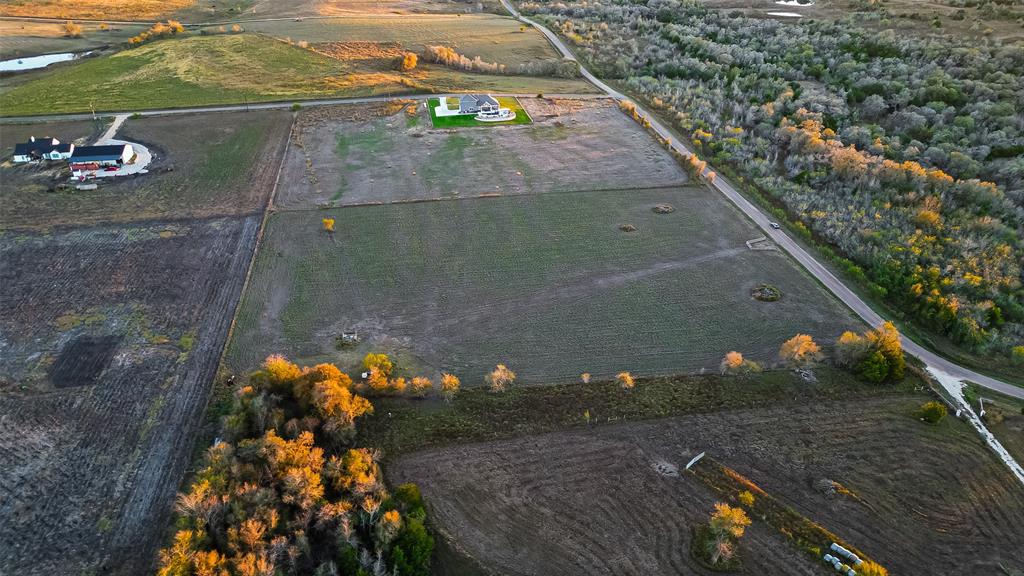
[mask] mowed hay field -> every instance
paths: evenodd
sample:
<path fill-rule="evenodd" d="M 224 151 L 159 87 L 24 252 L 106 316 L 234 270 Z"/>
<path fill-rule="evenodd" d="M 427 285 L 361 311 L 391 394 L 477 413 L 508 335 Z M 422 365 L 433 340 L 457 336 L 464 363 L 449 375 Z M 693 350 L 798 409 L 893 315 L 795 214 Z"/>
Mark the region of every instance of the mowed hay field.
<path fill-rule="evenodd" d="M 452 371 L 468 385 L 479 384 L 485 371 L 501 361 L 516 371 L 521 382 L 537 383 L 575 379 L 583 372 L 607 376 L 624 369 L 648 375 L 717 367 L 724 352 L 737 349 L 757 360 L 772 361 L 782 341 L 800 331 L 828 341 L 856 323 L 841 307 L 778 251 L 749 251 L 744 242 L 760 234 L 716 194 L 700 186 L 577 193 L 558 193 L 275 213 L 270 219 L 229 352 L 229 365 L 236 371 L 250 371 L 267 355 L 278 352 L 302 362 L 331 361 L 347 368 L 370 350 L 391 353 L 413 371 Z M 786 295 L 774 304 L 753 300 L 751 290 L 763 281 L 777 285 Z M 362 345 L 340 352 L 334 342 L 343 331 L 358 331 Z M 324 216 L 337 220 L 333 238 L 320 230 Z M 657 214 L 651 209 L 666 202 L 676 208 L 672 214 Z M 633 233 L 618 229 L 625 222 L 637 227 Z"/>
<path fill-rule="evenodd" d="M 19 0 L 0 0 L 0 15 L 78 19 L 95 19 L 136 20 L 155 19 L 193 5 L 197 0 Z"/>
<path fill-rule="evenodd" d="M 520 126 L 495 125 L 455 130 L 434 129 L 422 102 L 410 115 L 408 110 L 396 115 L 368 114 L 363 119 L 321 117 L 312 111 L 301 111 L 281 179 L 289 184 L 281 187 L 275 201 L 278 208 L 289 209 L 443 198 L 461 198 L 490 194 L 518 194 L 683 185 L 687 176 L 669 154 L 607 100 L 574 100 L 539 98 L 519 98 L 534 123 Z"/>
<path fill-rule="evenodd" d="M 56 70 L 39 72 L 0 89 L 0 109 L 5 116 L 85 112 L 95 105 L 96 111 L 112 111 L 322 98 L 455 91 L 577 93 L 595 90 L 583 80 L 524 76 L 471 74 L 438 65 L 422 63 L 413 71 L 400 72 L 395 69 L 395 54 L 365 57 L 357 53 L 338 58 L 258 34 L 224 34 L 210 36 L 190 36 L 158 41 L 107 56 L 89 59 Z"/>
<path fill-rule="evenodd" d="M 521 23 L 509 17 L 492 14 L 479 13 L 475 14 L 379 14 L 371 16 L 357 16 L 247 23 L 245 27 L 249 31 L 315 44 L 325 42 L 366 42 L 399 44 L 406 50 L 422 54 L 427 45 L 440 45 L 452 48 L 471 59 L 478 56 L 486 62 L 495 62 L 509 66 L 539 60 L 561 59 L 559 55 L 545 38 L 533 28 L 522 29 Z"/>
<path fill-rule="evenodd" d="M 475 12 L 477 3 L 466 0 L 457 1 L 433 0 L 167 0 L 0 0 L 0 15 L 72 19 L 114 20 L 118 21 L 151 20 L 172 18 L 187 22 L 210 22 L 238 18 L 260 18 L 318 16 L 345 14 L 441 12 Z M 487 7 L 498 5 L 496 0 L 484 0 Z"/>
<path fill-rule="evenodd" d="M 770 494 L 864 551 L 894 574 L 936 575 L 1013 573 L 1024 568 L 1018 551 L 1024 546 L 1024 491 L 966 424 L 950 418 L 933 428 L 910 416 L 926 396 L 912 395 L 694 415 L 636 423 L 590 427 L 517 439 L 449 447 L 403 456 L 386 468 L 391 483 L 417 482 L 430 506 L 429 514 L 440 534 L 491 572 L 512 575 L 579 574 L 704 574 L 688 554 L 692 526 L 706 520 L 719 496 L 692 474 L 665 475 L 654 467 L 664 462 L 682 469 L 692 456 L 703 451 L 752 480 Z M 826 566 L 805 556 L 769 525 L 755 518 L 742 543 L 743 574 L 825 574 Z M 816 487 L 824 479 L 841 483 L 855 496 L 831 495 Z"/>
<path fill-rule="evenodd" d="M 262 211 L 281 158 L 291 120 L 291 113 L 286 111 L 258 111 L 207 115 L 183 115 L 127 119 L 119 130 L 117 138 L 144 144 L 155 155 L 148 174 L 116 179 L 100 179 L 97 190 L 56 190 L 57 186 L 68 182 L 70 174 L 65 162 L 57 162 L 40 165 L 13 165 L 6 161 L 0 168 L 0 227 L 27 228 L 116 221 L 253 214 Z M 63 142 L 76 142 L 80 145 L 91 144 L 109 125 L 109 118 L 103 122 L 39 123 L 4 125 L 0 131 L 0 144 L 6 150 L 31 136 L 55 136 Z"/>
<path fill-rule="evenodd" d="M 251 254 L 260 217 L 256 216 L 92 226 L 45 233 L 7 231 L 0 238 L 0 443 L 0 500 L 4 521 L 0 525 L 0 574 L 140 574 L 148 572 L 168 521 L 178 484 L 191 458 L 195 436 Z"/>

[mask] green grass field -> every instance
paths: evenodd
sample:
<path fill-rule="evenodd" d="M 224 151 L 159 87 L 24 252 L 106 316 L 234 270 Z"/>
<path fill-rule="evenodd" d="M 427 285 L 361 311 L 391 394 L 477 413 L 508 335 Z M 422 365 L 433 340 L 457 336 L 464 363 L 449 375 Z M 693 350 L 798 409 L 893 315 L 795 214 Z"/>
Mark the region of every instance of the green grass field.
<path fill-rule="evenodd" d="M 488 62 L 495 62 L 509 66 L 540 60 L 558 60 L 560 56 L 540 33 L 529 26 L 523 31 L 521 23 L 506 16 L 479 14 L 375 14 L 371 16 L 353 15 L 335 18 L 306 19 L 297 21 L 291 19 L 263 22 L 245 23 L 246 30 L 313 44 L 324 42 L 366 42 L 400 44 L 404 50 L 422 53 L 426 45 L 441 45 L 453 48 L 470 59 L 477 56 Z"/>
<path fill-rule="evenodd" d="M 473 115 L 464 115 L 437 117 L 435 109 L 439 104 L 439 99 L 433 98 L 428 100 L 429 111 L 432 123 L 435 128 L 475 127 L 524 124 L 532 123 L 530 116 L 523 108 L 517 99 L 513 97 L 498 97 L 497 99 L 501 107 L 507 108 L 516 113 L 515 118 L 509 121 L 497 122 L 478 121 Z M 448 98 L 448 108 L 458 108 L 458 98 Z"/>
<path fill-rule="evenodd" d="M 358 432 L 366 444 L 380 447 L 391 460 L 403 454 L 435 447 L 546 433 L 592 425 L 647 420 L 686 414 L 838 400 L 849 401 L 887 395 L 899 398 L 924 384 L 912 373 L 900 384 L 883 386 L 867 384 L 840 370 L 824 367 L 816 370 L 817 385 L 809 386 L 788 371 L 773 371 L 747 376 L 723 376 L 717 375 L 660 377 L 640 380 L 634 389 L 625 392 L 615 381 L 574 383 L 546 386 L 513 387 L 502 394 L 494 394 L 485 388 L 465 389 L 450 404 L 402 398 L 375 398 L 375 413 L 363 419 Z"/>
<path fill-rule="evenodd" d="M 545 194 L 275 213 L 270 219 L 249 288 L 243 299 L 227 362 L 236 371 L 250 371 L 267 355 L 279 352 L 302 362 L 331 361 L 350 369 L 368 350 L 387 351 L 413 370 L 455 372 L 468 385 L 479 384 L 487 368 L 505 362 L 526 382 L 568 381 L 585 372 L 604 377 L 625 369 L 644 375 L 716 368 L 724 353 L 737 349 L 758 360 L 773 362 L 780 342 L 800 331 L 828 342 L 856 323 L 846 311 L 779 252 L 749 251 L 743 242 L 760 234 L 720 198 L 701 187 Z M 784 297 L 768 304 L 751 299 L 751 289 L 764 281 L 781 287 Z M 334 338 L 347 330 L 358 330 L 363 345 L 338 352 Z M 320 230 L 322 217 L 336 218 L 336 232 L 331 238 Z M 655 214 L 653 206 L 670 202 L 677 210 L 671 214 Z M 618 229 L 622 223 L 634 224 L 634 233 Z"/>
<path fill-rule="evenodd" d="M 98 111 L 110 111 L 181 107 L 252 102 L 433 92 L 472 91 L 503 92 L 570 92 L 593 91 L 593 87 L 581 80 L 499 75 L 466 74 L 436 65 L 421 65 L 411 72 L 403 73 L 394 70 L 391 62 L 346 62 L 260 35 L 191 36 L 155 42 L 140 47 L 19 78 L 17 85 L 0 85 L 0 115 L 9 116 L 85 112 L 94 107 Z"/>

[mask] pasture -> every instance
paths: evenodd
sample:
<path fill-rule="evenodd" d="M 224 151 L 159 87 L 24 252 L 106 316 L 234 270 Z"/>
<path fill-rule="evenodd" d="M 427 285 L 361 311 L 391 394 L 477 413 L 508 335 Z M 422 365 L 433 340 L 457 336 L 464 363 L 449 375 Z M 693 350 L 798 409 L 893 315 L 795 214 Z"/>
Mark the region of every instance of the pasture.
<path fill-rule="evenodd" d="M 69 19 L 147 20 L 160 18 L 193 5 L 197 0 L 75 0 L 71 2 L 64 0 L 1 0 L 0 5 L 0 15 Z"/>
<path fill-rule="evenodd" d="M 433 128 L 424 104 L 400 114 L 318 119 L 318 110 L 301 111 L 294 140 L 299 144 L 289 150 L 282 179 L 290 185 L 279 190 L 276 207 L 286 210 L 317 207 L 445 198 L 460 198 L 498 194 L 502 195 L 682 185 L 687 177 L 675 160 L 608 100 L 574 100 L 539 98 L 518 98 L 534 123 L 520 126 L 497 125 L 454 131 Z"/>
<path fill-rule="evenodd" d="M 291 118 L 288 111 L 256 111 L 201 116 L 184 115 L 127 119 L 120 129 L 117 137 L 145 144 L 156 155 L 148 174 L 100 182 L 97 190 L 58 189 L 67 183 L 70 174 L 64 161 L 38 165 L 13 165 L 6 161 L 0 167 L 0 201 L 5 208 L 0 214 L 0 226 L 12 228 L 32 228 L 115 221 L 253 214 L 261 211 L 279 164 Z M 0 145 L 6 150 L 31 136 L 55 136 L 63 142 L 90 144 L 107 128 L 107 123 L 77 122 L 16 124 L 2 126 Z"/>
<path fill-rule="evenodd" d="M 0 90 L 0 107 L 4 116 L 56 113 L 87 112 L 94 106 L 97 111 L 114 111 L 324 98 L 453 91 L 578 93 L 595 90 L 582 80 L 524 76 L 466 73 L 434 64 L 422 64 L 410 72 L 396 71 L 393 55 L 368 59 L 357 56 L 341 59 L 264 36 L 249 34 L 225 34 L 210 36 L 191 36 L 159 41 L 106 56 L 87 59 L 56 70 L 38 72 Z"/>
<path fill-rule="evenodd" d="M 0 20 L 0 59 L 66 52 L 79 52 L 99 49 L 112 44 L 120 44 L 126 42 L 129 37 L 136 35 L 147 28 L 143 25 L 121 25 L 109 26 L 104 30 L 100 28 L 100 22 L 84 22 L 80 24 L 83 30 L 81 37 L 71 38 L 64 36 L 63 24 L 55 22 Z"/>
<path fill-rule="evenodd" d="M 950 417 L 937 426 L 925 425 L 911 414 L 927 395 L 885 393 L 882 397 L 766 406 L 629 423 L 590 427 L 581 416 L 574 428 L 547 434 L 432 449 L 395 458 L 387 471 L 391 483 L 416 482 L 421 488 L 440 536 L 465 554 L 464 563 L 480 564 L 485 571 L 513 575 L 569 573 L 705 573 L 688 554 L 692 526 L 706 521 L 715 501 L 730 501 L 683 468 L 691 457 L 702 451 L 748 478 L 772 496 L 851 543 L 895 574 L 993 574 L 1022 569 L 1021 559 L 1013 551 L 1024 547 L 1024 491 L 967 425 Z M 774 527 L 756 516 L 741 544 L 742 574 L 824 574 L 827 566 L 803 554 Z M 607 395 L 644 393 L 642 382 L 635 391 L 609 390 Z M 743 385 L 756 391 L 760 384 L 749 380 Z M 827 549 L 829 541 L 808 543 Z M 836 482 L 846 491 L 832 491 Z"/>
<path fill-rule="evenodd" d="M 559 55 L 542 35 L 533 28 L 521 29 L 522 24 L 508 17 L 482 13 L 481 14 L 375 14 L 371 16 L 351 15 L 342 17 L 245 23 L 246 30 L 312 44 L 361 42 L 400 45 L 403 50 L 422 53 L 427 45 L 439 45 L 452 48 L 471 59 L 478 56 L 483 60 L 511 66 L 536 61 L 559 59 Z"/>
<path fill-rule="evenodd" d="M 271 215 L 227 359 L 234 371 L 250 371 L 267 355 L 278 352 L 306 363 L 330 361 L 349 368 L 368 351 L 388 352 L 411 372 L 451 371 L 470 385 L 481 384 L 483 374 L 497 363 L 506 363 L 527 383 L 571 381 L 584 371 L 603 377 L 625 369 L 644 375 L 715 369 L 724 352 L 739 350 L 753 359 L 772 362 L 782 341 L 800 331 L 826 342 L 857 322 L 823 290 L 778 251 L 750 251 L 744 242 L 760 234 L 717 195 L 702 187 L 678 187 L 528 195 L 317 210 L 284 211 Z M 775 303 L 752 299 L 751 289 L 764 282 L 780 286 L 785 296 Z M 336 339 L 344 331 L 358 331 L 362 343 L 356 348 L 337 350 Z M 333 236 L 320 230 L 324 216 L 337 220 Z M 667 203 L 676 211 L 658 215 L 652 208 Z M 635 232 L 622 231 L 622 224 L 633 224 Z"/>
<path fill-rule="evenodd" d="M 0 16 L 24 16 L 44 18 L 125 21 L 148 21 L 172 18 L 187 23 L 202 23 L 228 21 L 232 19 L 312 17 L 353 14 L 374 14 L 444 12 L 468 13 L 476 11 L 478 3 L 465 0 L 448 1 L 444 0 L 171 0 L 167 1 L 153 0 L 0 0 Z M 497 0 L 486 0 L 483 4 L 492 11 L 501 11 Z"/>

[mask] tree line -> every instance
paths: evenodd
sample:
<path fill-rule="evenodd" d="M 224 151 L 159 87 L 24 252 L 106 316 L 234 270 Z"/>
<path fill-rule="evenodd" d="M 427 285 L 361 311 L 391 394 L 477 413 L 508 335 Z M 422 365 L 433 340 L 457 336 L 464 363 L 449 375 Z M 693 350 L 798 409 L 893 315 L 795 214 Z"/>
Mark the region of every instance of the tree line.
<path fill-rule="evenodd" d="M 172 543 L 159 553 L 159 576 L 245 576 L 314 575 L 318 576 L 429 575 L 434 542 L 424 526 L 426 510 L 417 486 L 405 483 L 390 493 L 383 482 L 376 450 L 351 446 L 358 418 L 373 412 L 371 401 L 355 392 L 351 378 L 330 363 L 301 368 L 279 356 L 271 356 L 237 393 L 224 423 L 224 438 L 209 449 L 189 488 L 176 499 L 176 532 Z"/>

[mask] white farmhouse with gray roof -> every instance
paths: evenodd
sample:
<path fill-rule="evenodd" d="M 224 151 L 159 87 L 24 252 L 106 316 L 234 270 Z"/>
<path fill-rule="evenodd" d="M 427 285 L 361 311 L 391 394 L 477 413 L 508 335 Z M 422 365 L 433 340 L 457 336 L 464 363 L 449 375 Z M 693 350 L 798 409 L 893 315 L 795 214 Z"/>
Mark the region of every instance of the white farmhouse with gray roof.
<path fill-rule="evenodd" d="M 489 112 L 496 111 L 499 106 L 498 101 L 490 95 L 482 94 L 472 94 L 462 96 L 459 101 L 460 109 L 459 114 L 476 114 L 482 112 Z"/>

